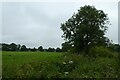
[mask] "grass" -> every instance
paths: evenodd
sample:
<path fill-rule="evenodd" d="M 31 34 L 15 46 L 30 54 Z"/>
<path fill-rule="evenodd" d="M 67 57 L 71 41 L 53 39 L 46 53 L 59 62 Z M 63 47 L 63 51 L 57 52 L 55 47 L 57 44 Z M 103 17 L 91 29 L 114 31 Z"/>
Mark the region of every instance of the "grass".
<path fill-rule="evenodd" d="M 115 78 L 119 77 L 120 71 L 118 64 L 118 60 L 117 53 L 113 53 L 114 56 L 112 57 L 102 57 L 104 56 L 96 57 L 94 59 L 94 57 L 79 55 L 80 56 L 76 55 L 67 53 L 47 52 L 3 52 L 2 54 L 3 64 L 2 69 L 3 73 L 2 74 L 3 78 Z"/>
<path fill-rule="evenodd" d="M 2 52 L 2 59 L 3 61 L 2 62 L 3 66 L 2 67 L 3 77 L 16 77 L 14 76 L 17 72 L 18 74 L 18 70 L 21 70 L 24 65 L 32 63 L 36 63 L 36 64 L 40 62 L 51 61 L 59 61 L 59 58 L 58 57 L 62 54 L 60 53 L 59 53 L 55 52 L 57 53 L 53 52 L 55 53 L 47 52 Z"/>
<path fill-rule="evenodd" d="M 2 76 L 2 52 L 0 50 L 0 79 Z"/>
<path fill-rule="evenodd" d="M 33 61 L 42 61 L 46 60 L 53 61 L 58 59 L 60 59 L 56 57 L 58 57 L 62 54 L 61 53 L 53 52 L 55 53 L 49 52 L 3 52 L 2 57 L 3 55 L 3 63 L 7 64 L 16 63 L 18 64 L 19 62 L 20 64 L 27 63 Z"/>

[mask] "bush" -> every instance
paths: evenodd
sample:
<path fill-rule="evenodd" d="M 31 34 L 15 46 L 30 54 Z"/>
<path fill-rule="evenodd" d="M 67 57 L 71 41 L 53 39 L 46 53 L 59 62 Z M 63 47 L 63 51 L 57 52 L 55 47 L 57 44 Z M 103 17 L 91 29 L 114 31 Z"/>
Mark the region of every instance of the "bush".
<path fill-rule="evenodd" d="M 102 46 L 98 47 L 91 48 L 89 51 L 89 54 L 87 55 L 94 57 L 99 57 L 97 56 L 104 57 L 109 57 L 109 58 L 113 57 L 113 55 L 109 49 Z"/>

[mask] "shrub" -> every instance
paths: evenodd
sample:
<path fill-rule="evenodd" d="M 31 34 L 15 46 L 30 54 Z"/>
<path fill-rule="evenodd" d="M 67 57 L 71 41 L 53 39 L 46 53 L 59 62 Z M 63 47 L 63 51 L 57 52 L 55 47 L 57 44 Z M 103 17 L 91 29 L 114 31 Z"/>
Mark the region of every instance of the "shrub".
<path fill-rule="evenodd" d="M 94 57 L 99 57 L 97 56 L 104 57 L 109 57 L 109 58 L 113 57 L 113 55 L 109 49 L 102 46 L 98 47 L 91 48 L 89 51 L 89 54 L 87 55 Z"/>

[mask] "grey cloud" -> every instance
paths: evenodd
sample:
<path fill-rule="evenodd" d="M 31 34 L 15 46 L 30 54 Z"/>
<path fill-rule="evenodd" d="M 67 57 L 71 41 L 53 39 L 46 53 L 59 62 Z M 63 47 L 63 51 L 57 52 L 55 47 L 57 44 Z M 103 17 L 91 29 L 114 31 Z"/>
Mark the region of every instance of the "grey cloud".
<path fill-rule="evenodd" d="M 2 8 L 0 8 L 0 34 L 1 32 L 0 37 L 0 42 L 2 42 Z M 2 3 L 0 3 L 0 7 L 2 7 Z"/>
<path fill-rule="evenodd" d="M 119 0 L 118 9 L 118 42 L 120 45 L 120 2 Z"/>
<path fill-rule="evenodd" d="M 62 38 L 61 37 L 63 33 L 62 32 L 60 29 L 60 24 L 64 22 L 70 18 L 73 14 L 75 12 L 79 9 L 79 7 L 83 6 L 86 4 L 78 3 L 40 3 L 28 3 L 24 2 L 20 3 L 15 3 L 15 2 L 13 3 L 3 3 L 2 9 L 3 9 L 2 13 L 3 19 L 3 42 L 9 43 L 13 42 L 27 45 L 29 47 L 37 47 L 40 45 L 41 45 L 46 48 L 51 47 L 60 47 L 62 42 L 64 42 Z M 115 35 L 117 34 L 117 19 L 116 21 L 117 15 L 117 9 L 111 10 L 111 8 L 116 8 L 117 4 L 116 3 L 112 4 L 106 3 L 103 4 L 97 3 L 93 4 L 89 4 L 91 5 L 95 5 L 96 8 L 104 10 L 108 14 L 112 23 L 109 30 L 107 34 L 112 40 L 116 42 L 117 37 L 115 36 L 114 37 L 113 32 Z M 115 16 L 111 16 L 114 12 Z M 114 26 L 116 27 L 113 27 Z"/>

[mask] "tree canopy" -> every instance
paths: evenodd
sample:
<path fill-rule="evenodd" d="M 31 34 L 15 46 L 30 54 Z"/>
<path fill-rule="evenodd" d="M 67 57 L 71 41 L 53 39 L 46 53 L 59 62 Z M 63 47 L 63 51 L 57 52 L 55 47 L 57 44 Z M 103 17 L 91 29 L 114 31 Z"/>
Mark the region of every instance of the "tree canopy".
<path fill-rule="evenodd" d="M 25 45 L 22 45 L 21 47 L 21 51 L 27 51 L 27 49 Z"/>
<path fill-rule="evenodd" d="M 39 47 L 38 48 L 39 51 L 44 51 L 43 47 L 41 46 Z"/>
<path fill-rule="evenodd" d="M 67 20 L 66 22 L 61 24 L 61 28 L 63 32 L 63 36 L 62 36 L 65 40 L 67 42 L 73 47 L 75 52 L 79 53 L 83 51 L 88 52 L 90 47 L 93 47 L 97 45 L 107 45 L 107 43 L 109 40 L 108 38 L 104 36 L 108 28 L 106 24 L 110 23 L 109 22 L 109 18 L 108 20 L 107 14 L 106 14 L 101 10 L 97 10 L 94 6 L 86 5 L 82 7 L 81 6 L 77 13 L 74 13 L 72 17 Z"/>

